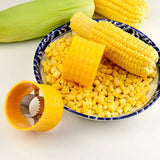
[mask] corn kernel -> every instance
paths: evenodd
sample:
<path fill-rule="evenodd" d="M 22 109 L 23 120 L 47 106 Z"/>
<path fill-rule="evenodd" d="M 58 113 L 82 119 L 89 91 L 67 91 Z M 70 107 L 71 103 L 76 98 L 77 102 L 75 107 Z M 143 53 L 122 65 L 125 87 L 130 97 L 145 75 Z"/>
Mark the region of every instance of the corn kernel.
<path fill-rule="evenodd" d="M 106 74 L 112 74 L 112 69 L 107 69 L 105 70 Z"/>
<path fill-rule="evenodd" d="M 51 58 L 51 64 L 52 66 L 56 65 L 56 60 L 53 58 Z"/>
<path fill-rule="evenodd" d="M 62 88 L 62 87 L 59 83 L 55 83 L 51 85 L 58 90 L 61 90 Z"/>
<path fill-rule="evenodd" d="M 146 87 L 145 88 L 146 92 L 148 92 L 152 89 L 150 88 L 152 87 L 148 86 Z"/>
<path fill-rule="evenodd" d="M 110 103 L 114 101 L 114 96 L 109 96 L 105 98 L 106 102 Z"/>
<path fill-rule="evenodd" d="M 101 105 L 98 105 L 95 110 L 97 112 L 95 113 L 99 113 L 103 112 L 103 109 Z"/>
<path fill-rule="evenodd" d="M 72 110 L 75 106 L 74 102 L 70 101 L 67 103 L 67 106 L 71 108 Z"/>
<path fill-rule="evenodd" d="M 134 92 L 131 92 L 129 93 L 130 97 L 134 97 L 135 93 L 134 95 Z"/>
<path fill-rule="evenodd" d="M 108 79 L 109 81 L 113 81 L 114 77 L 113 79 L 113 76 L 109 75 L 105 75 L 105 79 Z"/>
<path fill-rule="evenodd" d="M 121 94 L 122 92 L 122 91 L 119 87 L 115 89 L 115 91 L 117 94 Z"/>
<path fill-rule="evenodd" d="M 124 107 L 124 113 L 129 113 L 131 110 L 131 106 L 127 105 L 128 106 Z"/>
<path fill-rule="evenodd" d="M 58 64 L 57 67 L 57 68 L 62 74 L 62 64 Z"/>
<path fill-rule="evenodd" d="M 50 84 L 54 83 L 54 76 L 53 78 L 51 74 L 47 74 L 49 75 L 46 75 L 45 79 L 46 83 Z"/>
<path fill-rule="evenodd" d="M 106 104 L 104 104 L 102 108 L 104 109 L 102 110 L 104 110 L 108 109 L 108 105 Z"/>
<path fill-rule="evenodd" d="M 62 93 L 69 93 L 69 87 L 68 86 L 64 86 L 62 89 Z"/>
<path fill-rule="evenodd" d="M 130 94 L 130 92 L 129 88 L 125 87 L 123 87 L 123 93 L 127 95 L 129 92 Z"/>
<path fill-rule="evenodd" d="M 105 104 L 104 103 L 104 98 L 106 98 L 102 95 L 101 94 L 98 98 L 98 103 L 101 105 Z"/>
<path fill-rule="evenodd" d="M 81 101 L 83 98 L 82 94 L 78 94 L 76 97 L 78 101 Z"/>
<path fill-rule="evenodd" d="M 61 73 L 57 70 L 57 71 L 53 73 L 53 76 L 57 79 L 60 77 Z"/>
<path fill-rule="evenodd" d="M 100 85 L 100 81 L 98 80 L 96 80 L 92 83 L 95 85 Z"/>
<path fill-rule="evenodd" d="M 130 78 L 126 78 L 126 84 L 131 84 L 132 83 L 132 79 Z"/>
<path fill-rule="evenodd" d="M 140 99 L 142 102 L 143 103 L 147 102 L 148 100 L 148 99 L 145 95 L 140 98 Z"/>
<path fill-rule="evenodd" d="M 67 105 L 68 101 L 64 99 L 63 100 L 64 105 Z"/>
<path fill-rule="evenodd" d="M 76 108 L 76 112 L 82 113 L 82 109 L 80 108 Z"/>
<path fill-rule="evenodd" d="M 48 52 L 50 53 L 46 53 L 46 57 L 49 58 L 51 58 L 53 54 L 53 52 Z"/>
<path fill-rule="evenodd" d="M 141 107 L 143 103 L 141 102 L 143 101 L 138 100 L 135 105 L 135 107 Z"/>
<path fill-rule="evenodd" d="M 135 106 L 136 102 L 135 98 L 131 98 L 129 102 L 132 106 Z"/>
<path fill-rule="evenodd" d="M 104 113 L 106 117 L 110 118 L 112 116 L 110 111 L 105 111 Z"/>
<path fill-rule="evenodd" d="M 135 89 L 133 85 L 128 85 L 128 88 L 133 91 Z"/>
<path fill-rule="evenodd" d="M 102 84 L 106 86 L 109 86 L 111 84 L 109 80 L 107 79 L 103 79 Z"/>
<path fill-rule="evenodd" d="M 104 112 L 100 112 L 102 113 L 98 113 L 98 117 L 105 117 L 105 116 Z"/>
<path fill-rule="evenodd" d="M 126 99 L 121 99 L 120 98 L 119 103 L 122 104 L 126 103 Z"/>
<path fill-rule="evenodd" d="M 111 113 L 112 117 L 118 117 L 119 114 L 117 112 L 113 112 Z"/>
<path fill-rule="evenodd" d="M 50 71 L 52 74 L 57 71 L 57 68 L 53 67 L 52 67 Z"/>
<path fill-rule="evenodd" d="M 48 46 L 45 50 L 46 55 L 47 54 L 51 52 L 51 48 L 49 47 Z"/>
<path fill-rule="evenodd" d="M 118 76 L 118 72 L 114 69 L 112 74 L 113 74 L 114 77 L 117 77 Z"/>
<path fill-rule="evenodd" d="M 91 110 L 92 115 L 95 115 L 96 114 L 95 110 Z"/>
<path fill-rule="evenodd" d="M 65 99 L 69 101 L 74 100 L 75 100 L 75 95 L 69 94 L 67 95 L 65 95 Z"/>
<path fill-rule="evenodd" d="M 119 79 L 114 79 L 114 85 L 116 86 L 120 86 L 121 83 Z"/>
<path fill-rule="evenodd" d="M 43 69 L 46 74 L 49 74 L 51 69 L 52 68 L 48 65 L 44 66 L 44 69 Z"/>
<path fill-rule="evenodd" d="M 91 109 L 92 105 L 92 103 L 90 102 L 83 101 L 83 108 L 87 109 Z"/>
<path fill-rule="evenodd" d="M 114 91 L 114 87 L 111 85 L 107 87 L 107 90 L 109 93 Z"/>
<path fill-rule="evenodd" d="M 92 110 L 88 109 L 89 110 L 84 110 L 83 113 L 87 115 L 92 115 Z"/>
<path fill-rule="evenodd" d="M 121 114 L 123 113 L 123 109 L 121 107 L 117 107 L 119 108 L 116 108 L 116 113 L 117 111 L 120 115 Z"/>
<path fill-rule="evenodd" d="M 114 102 L 108 105 L 108 107 L 109 111 L 114 112 L 115 112 L 115 111 L 119 104 L 119 102 L 115 101 L 117 102 Z"/>
<path fill-rule="evenodd" d="M 100 91 L 105 87 L 101 84 L 100 84 L 97 89 L 99 91 Z"/>
<path fill-rule="evenodd" d="M 47 65 L 48 65 L 47 61 L 44 61 L 41 63 L 42 67 L 43 67 Z"/>

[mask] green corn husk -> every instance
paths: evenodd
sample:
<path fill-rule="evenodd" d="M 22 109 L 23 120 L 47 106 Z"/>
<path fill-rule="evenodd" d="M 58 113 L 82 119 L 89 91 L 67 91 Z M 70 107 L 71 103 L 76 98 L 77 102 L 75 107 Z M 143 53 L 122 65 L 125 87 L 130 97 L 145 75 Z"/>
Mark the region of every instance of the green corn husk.
<path fill-rule="evenodd" d="M 79 11 L 80 11 L 86 14 L 91 18 L 94 12 L 94 1 L 92 0 L 37 0 L 29 2 L 25 3 L 9 8 L 0 12 L 0 42 L 11 42 L 22 41 L 36 38 L 44 36 L 54 29 L 68 22 L 73 14 Z"/>

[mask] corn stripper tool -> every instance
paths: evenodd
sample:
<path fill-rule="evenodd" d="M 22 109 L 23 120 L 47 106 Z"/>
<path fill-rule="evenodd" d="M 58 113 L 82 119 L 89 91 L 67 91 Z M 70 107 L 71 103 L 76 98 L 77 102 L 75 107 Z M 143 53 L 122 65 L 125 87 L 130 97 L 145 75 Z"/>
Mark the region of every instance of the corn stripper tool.
<path fill-rule="evenodd" d="M 29 130 L 38 131 L 47 131 L 55 127 L 60 120 L 62 116 L 63 110 L 63 102 L 61 96 L 56 89 L 51 86 L 43 84 L 39 84 L 31 81 L 22 81 L 13 86 L 8 93 L 6 98 L 5 105 L 5 114 L 8 121 L 13 127 L 19 130 L 26 131 L 31 131 Z M 40 96 L 40 90 L 43 96 Z M 33 121 L 33 124 L 30 122 Z"/>

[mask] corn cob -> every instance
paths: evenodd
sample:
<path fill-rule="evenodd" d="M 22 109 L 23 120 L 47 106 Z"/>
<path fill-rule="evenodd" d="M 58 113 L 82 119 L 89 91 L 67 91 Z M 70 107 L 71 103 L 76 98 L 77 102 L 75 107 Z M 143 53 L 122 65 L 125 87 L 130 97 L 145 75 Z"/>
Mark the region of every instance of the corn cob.
<path fill-rule="evenodd" d="M 148 5 L 145 0 L 94 0 L 95 4 L 95 11 L 100 14 L 110 19 L 117 21 L 122 22 L 131 26 L 136 27 L 134 28 L 139 28 L 145 18 L 147 18 L 148 14 Z"/>
<path fill-rule="evenodd" d="M 60 0 L 35 0 L 29 2 L 18 5 L 7 9 L 0 12 L 0 42 L 9 42 L 22 41 L 40 37 L 44 36 L 50 32 L 54 29 L 66 23 L 70 20 L 71 16 L 78 11 L 84 12 L 86 14 L 91 17 L 93 15 L 94 11 L 94 4 L 93 0 Z"/>
<path fill-rule="evenodd" d="M 158 54 L 156 50 L 152 47 L 130 34 L 117 27 L 109 22 L 105 21 L 101 21 L 98 23 L 93 20 L 92 21 L 90 20 L 90 25 L 86 22 L 82 20 L 86 20 L 85 15 L 81 13 L 76 13 L 71 19 L 71 26 L 70 24 L 71 29 L 79 34 L 83 37 L 83 35 L 88 35 L 85 33 L 89 33 L 88 38 L 94 41 L 105 45 L 106 46 L 105 51 L 105 56 L 110 60 L 121 67 L 134 74 L 144 77 L 149 76 L 151 77 L 155 75 L 156 64 L 155 64 L 158 60 Z M 82 32 L 79 30 L 84 27 L 83 26 L 84 23 L 86 23 L 85 30 L 81 30 Z M 91 26 L 93 27 L 89 28 L 87 27 Z"/>
<path fill-rule="evenodd" d="M 91 41 L 90 41 L 78 36 L 75 36 L 72 43 L 67 56 L 63 63 L 62 74 L 63 79 L 70 80 L 78 83 L 85 86 L 90 87 L 92 84 L 102 56 L 105 48 L 105 46 L 101 44 Z"/>

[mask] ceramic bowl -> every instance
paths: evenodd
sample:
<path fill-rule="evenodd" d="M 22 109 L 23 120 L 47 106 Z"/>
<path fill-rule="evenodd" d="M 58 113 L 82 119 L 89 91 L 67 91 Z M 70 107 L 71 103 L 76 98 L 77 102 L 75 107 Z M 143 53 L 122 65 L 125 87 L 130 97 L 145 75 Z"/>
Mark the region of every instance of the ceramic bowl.
<path fill-rule="evenodd" d="M 49 44 L 54 41 L 58 39 L 63 37 L 67 37 L 73 34 L 74 33 L 69 27 L 69 23 L 68 23 L 59 27 L 48 34 L 40 43 L 36 51 L 34 58 L 33 66 L 34 72 L 35 77 L 38 83 L 44 83 L 43 77 L 41 71 L 41 61 L 44 54 L 44 51 Z M 103 120 L 101 121 L 110 120 L 115 120 L 127 118 L 138 114 L 144 111 L 153 105 L 160 95 L 160 78 L 159 74 L 160 64 L 160 59 L 157 64 L 158 74 L 157 78 L 155 78 L 155 79 L 151 85 L 151 90 L 149 93 L 148 98 L 149 96 L 149 101 L 143 105 L 140 109 L 136 109 L 132 111 L 132 112 L 128 114 L 124 114 L 118 117 L 106 118 L 99 117 L 95 116 L 89 116 L 72 110 L 68 107 L 65 105 L 64 104 L 64 109 L 72 113 L 81 117 L 86 118 L 92 120 Z M 149 45 L 153 46 L 157 51 L 160 57 L 160 51 L 156 44 L 144 34 L 138 30 L 132 27 L 122 23 L 105 19 L 94 19 L 97 21 L 101 21 L 99 20 L 105 21 L 109 21 L 115 25 L 116 26 L 122 29 L 126 32 L 133 35 L 143 41 Z"/>

